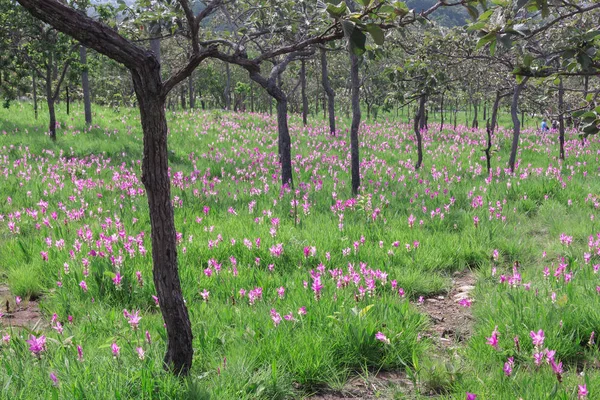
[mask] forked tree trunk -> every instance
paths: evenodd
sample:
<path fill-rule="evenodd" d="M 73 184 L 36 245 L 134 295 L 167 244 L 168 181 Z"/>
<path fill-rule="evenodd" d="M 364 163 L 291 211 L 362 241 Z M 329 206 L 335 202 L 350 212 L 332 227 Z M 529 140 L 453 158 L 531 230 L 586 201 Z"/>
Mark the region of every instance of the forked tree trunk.
<path fill-rule="evenodd" d="M 85 46 L 80 46 L 80 62 L 83 67 L 81 78 L 82 78 L 82 86 L 84 106 L 85 121 L 87 125 L 91 125 L 92 123 L 91 101 L 90 96 L 89 77 L 87 65 L 87 50 Z"/>
<path fill-rule="evenodd" d="M 305 126 L 307 125 L 308 107 L 308 99 L 306 93 L 306 71 L 305 60 L 301 60 L 301 69 L 300 73 L 301 85 L 302 108 L 302 113 L 303 125 Z"/>
<path fill-rule="evenodd" d="M 165 114 L 165 98 L 161 96 L 161 87 L 160 66 L 156 63 L 149 63 L 137 71 L 132 72 L 133 81 L 140 111 L 144 142 L 142 170 L 142 180 L 147 194 L 150 216 L 154 283 L 160 302 L 160 307 L 167 331 L 167 350 L 164 361 L 166 365 L 179 374 L 187 374 L 192 364 L 193 349 L 192 344 L 192 332 L 188 312 L 182 294 L 178 271 L 176 237 L 173 209 L 171 201 L 170 184 L 168 169 L 167 126 Z"/>
<path fill-rule="evenodd" d="M 518 116 L 518 102 L 520 94 L 528 79 L 526 76 L 520 83 L 516 85 L 514 89 L 513 98 L 511 104 L 511 115 L 514 127 L 513 128 L 513 137 L 509 163 L 510 172 L 514 174 L 519 141 L 520 131 L 521 125 Z"/>
<path fill-rule="evenodd" d="M 350 134 L 351 152 L 351 176 L 352 194 L 357 196 L 360 185 L 360 170 L 359 147 L 359 143 L 358 136 L 361 119 L 360 100 L 359 58 L 350 49 L 350 55 L 351 69 L 350 67 L 351 89 L 352 121 Z"/>
<path fill-rule="evenodd" d="M 565 139 L 564 112 L 564 90 L 562 76 L 559 79 L 558 104 L 558 109 L 559 117 L 558 115 L 559 127 L 559 156 L 561 160 L 565 160 L 565 156 L 564 145 Z"/>
<path fill-rule="evenodd" d="M 330 134 L 335 135 L 336 131 L 335 116 L 335 93 L 332 88 L 328 76 L 328 68 L 326 50 L 323 48 L 321 48 L 321 61 L 322 83 L 325 92 L 327 96 L 327 101 L 329 117 L 329 122 Z"/>

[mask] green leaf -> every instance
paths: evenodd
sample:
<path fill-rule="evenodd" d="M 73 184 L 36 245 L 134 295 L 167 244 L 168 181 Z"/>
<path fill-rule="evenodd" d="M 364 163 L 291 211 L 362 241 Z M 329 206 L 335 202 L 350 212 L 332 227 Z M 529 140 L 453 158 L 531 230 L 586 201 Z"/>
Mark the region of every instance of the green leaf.
<path fill-rule="evenodd" d="M 486 44 L 496 40 L 496 33 L 494 32 L 490 32 L 481 38 L 480 38 L 476 46 L 475 50 L 477 50 L 485 46 Z"/>
<path fill-rule="evenodd" d="M 373 24 L 368 24 L 367 26 L 367 30 L 373 39 L 376 44 L 380 46 L 383 45 L 384 41 L 384 33 L 382 29 L 377 25 Z"/>
<path fill-rule="evenodd" d="M 367 314 L 374 306 L 374 304 L 371 304 L 361 309 L 358 315 L 360 319 L 364 318 Z"/>
<path fill-rule="evenodd" d="M 523 62 L 526 67 L 530 67 L 534 59 L 534 57 L 530 54 L 526 54 L 525 56 L 524 54 Z"/>
<path fill-rule="evenodd" d="M 497 40 L 494 40 L 490 42 L 490 48 L 489 46 L 490 54 L 493 57 L 495 54 L 496 49 L 497 45 Z"/>
<path fill-rule="evenodd" d="M 475 7 L 471 5 L 465 5 L 466 8 L 473 21 L 477 21 L 477 20 L 479 16 L 479 12 L 476 7 Z"/>
<path fill-rule="evenodd" d="M 350 21 L 345 21 L 345 20 L 341 22 L 341 23 L 344 34 L 344 35 L 346 38 L 350 38 L 356 27 L 355 23 L 354 23 Z"/>
<path fill-rule="evenodd" d="M 494 10 L 495 9 L 489 9 L 479 16 L 478 21 L 484 22 L 489 20 L 490 16 L 493 14 Z"/>
<path fill-rule="evenodd" d="M 355 0 L 359 3 L 364 7 L 368 7 L 370 5 L 371 1 L 372 0 Z"/>
<path fill-rule="evenodd" d="M 347 6 L 345 2 L 343 2 L 343 1 L 336 5 L 332 4 L 328 4 L 326 8 L 326 10 L 332 18 L 339 18 L 345 14 L 347 10 Z"/>

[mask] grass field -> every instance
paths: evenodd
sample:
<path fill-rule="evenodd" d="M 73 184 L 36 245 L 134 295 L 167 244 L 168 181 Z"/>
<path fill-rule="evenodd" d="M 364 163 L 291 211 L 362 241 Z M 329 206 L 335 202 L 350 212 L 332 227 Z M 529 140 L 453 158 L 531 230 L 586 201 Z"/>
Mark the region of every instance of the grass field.
<path fill-rule="evenodd" d="M 45 114 L 36 121 L 28 104 L 15 104 L 0 111 L 0 271 L 12 294 L 1 302 L 14 309 L 39 299 L 45 322 L 29 328 L 12 328 L 8 315 L 3 318 L 0 351 L 0 397 L 8 399 L 78 398 L 97 399 L 157 398 L 268 399 L 301 398 L 342 389 L 352 376 L 371 377 L 383 371 L 397 371 L 413 383 L 380 386 L 369 395 L 381 398 L 421 398 L 434 393 L 441 398 L 464 399 L 471 392 L 479 399 L 571 399 L 600 396 L 599 350 L 593 332 L 600 332 L 600 227 L 595 227 L 600 198 L 598 139 L 592 138 L 583 145 L 575 132 L 568 133 L 566 162 L 559 162 L 557 136 L 526 129 L 522 135 L 517 172 L 511 176 L 506 169 L 512 132 L 501 129 L 494 139 L 493 173 L 488 177 L 483 156 L 484 132 L 459 127 L 438 132 L 434 123 L 425 135 L 424 168 L 415 172 L 416 148 L 410 126 L 383 120 L 361 126 L 362 192 L 357 198 L 351 198 L 349 138 L 344 134 L 331 138 L 321 118 L 303 128 L 297 115 L 290 120 L 296 190 L 281 192 L 278 181 L 276 119 L 267 115 L 201 111 L 168 113 L 172 192 L 178 233 L 180 274 L 194 332 L 195 360 L 189 379 L 177 379 L 162 370 L 166 334 L 155 302 L 151 271 L 148 206 L 140 179 L 142 140 L 137 110 L 94 108 L 95 126 L 85 129 L 81 112 L 57 116 L 61 124 L 55 144 L 45 134 Z M 478 281 L 470 297 L 455 307 L 469 307 L 474 319 L 471 337 L 443 348 L 430 330 L 433 323 L 420 302 L 449 292 L 455 272 L 474 274 Z"/>

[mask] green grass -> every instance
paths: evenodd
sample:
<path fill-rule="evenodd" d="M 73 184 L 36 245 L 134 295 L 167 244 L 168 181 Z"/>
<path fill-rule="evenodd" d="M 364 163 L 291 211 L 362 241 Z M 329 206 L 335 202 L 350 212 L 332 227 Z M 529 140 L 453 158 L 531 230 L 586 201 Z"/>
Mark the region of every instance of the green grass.
<path fill-rule="evenodd" d="M 4 327 L 1 333 L 11 335 L 10 343 L 0 345 L 0 398 L 178 398 L 255 399 L 300 398 L 329 387 L 340 388 L 351 376 L 385 370 L 404 371 L 422 385 L 418 387 L 462 400 L 469 391 L 486 398 L 576 398 L 576 387 L 587 381 L 591 399 L 600 390 L 597 347 L 586 344 L 592 331 L 600 332 L 598 277 L 592 269 L 597 257 L 585 264 L 589 235 L 596 235 L 594 198 L 600 192 L 595 139 L 581 149 L 577 135 L 569 133 L 567 162 L 558 162 L 556 137 L 525 129 L 521 142 L 520 167 L 515 176 L 505 175 L 511 133 L 503 128 L 495 139 L 494 176 L 487 182 L 482 151 L 485 134 L 461 128 L 426 134 L 424 168 L 416 173 L 412 168 L 416 155 L 410 127 L 393 120 L 366 124 L 361 131 L 362 193 L 355 205 L 334 213 L 331 206 L 351 199 L 347 137 L 329 137 L 320 116 L 304 129 L 297 115 L 291 117 L 296 193 L 280 193 L 277 166 L 276 120 L 267 116 L 208 111 L 168 112 L 171 177 L 181 174 L 172 189 L 177 230 L 182 234 L 178 254 L 182 284 L 194 332 L 195 364 L 189 378 L 177 379 L 161 369 L 166 336 L 155 302 L 151 271 L 148 208 L 139 178 L 142 141 L 137 110 L 94 107 L 95 126 L 86 130 L 80 109 L 66 117 L 60 105 L 58 140 L 53 144 L 44 133 L 45 115 L 35 120 L 30 104 L 20 103 L 0 111 L 0 274 L 15 296 L 40 298 L 47 325 L 36 327 L 34 334 L 48 336 L 47 350 L 38 358 L 27 349 L 28 331 Z M 416 299 L 447 292 L 453 272 L 475 270 L 479 278 L 474 297 L 475 334 L 453 356 L 442 355 L 426 334 L 429 324 Z M 564 364 L 563 383 L 559 384 L 549 365 L 534 367 L 529 331 L 545 330 L 546 344 Z M 573 277 L 570 283 L 542 276 L 545 265 L 553 272 L 562 256 Z M 513 262 L 520 262 L 521 285 L 499 284 L 500 275 L 511 275 Z M 322 295 L 317 298 L 312 290 L 311 272 L 324 266 Z M 141 311 L 140 330 L 132 330 L 123 315 L 123 309 Z M 262 287 L 262 297 L 252 305 L 239 291 Z M 496 325 L 501 335 L 498 351 L 485 342 Z M 510 355 L 516 359 L 512 376 L 505 377 L 501 367 Z M 331 277 L 330 269 L 358 279 L 339 283 Z M 65 328 L 61 336 L 49 325 L 54 313 Z M 371 274 L 377 277 L 374 291 L 361 295 Z M 294 319 L 273 324 L 271 310 Z M 220 273 L 205 274 L 210 260 L 220 264 Z M 273 256 L 270 247 L 283 243 L 282 257 Z M 121 346 L 120 358 L 112 357 L 111 343 Z M 558 240 L 563 233 L 573 237 L 570 247 Z M 117 271 L 124 277 L 119 288 L 111 282 Z M 377 331 L 391 339 L 389 345 L 375 339 Z M 392 279 L 407 295 L 401 298 L 391 285 Z M 303 250 L 315 246 L 316 255 L 306 257 Z M 76 346 L 83 347 L 84 361 L 78 360 Z M 384 389 L 379 396 L 404 396 Z M 146 352 L 143 361 L 135 351 L 139 346 Z M 92 250 L 105 253 L 104 257 L 87 254 Z M 285 297 L 277 296 L 279 287 L 285 287 Z M 348 125 L 342 117 L 339 123 L 343 132 Z M 272 233 L 273 217 L 281 221 Z M 514 347 L 513 337 L 518 336 L 521 348 Z M 54 385 L 49 373 L 55 373 L 59 383 Z M 204 290 L 211 292 L 206 302 L 201 295 Z M 408 222 L 411 214 L 416 220 L 412 229 Z M 499 260 L 490 257 L 497 248 Z M 135 277 L 140 271 L 143 285 Z"/>

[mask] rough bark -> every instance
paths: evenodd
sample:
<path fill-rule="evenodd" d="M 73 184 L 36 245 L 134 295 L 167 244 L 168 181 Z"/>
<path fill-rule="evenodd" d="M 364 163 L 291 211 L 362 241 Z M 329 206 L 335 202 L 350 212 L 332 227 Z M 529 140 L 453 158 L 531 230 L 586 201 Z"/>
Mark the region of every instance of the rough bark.
<path fill-rule="evenodd" d="M 502 97 L 500 90 L 497 90 L 496 93 L 494 103 L 492 109 L 491 122 L 490 127 L 491 135 L 493 135 L 494 134 L 497 123 L 497 117 L 500 101 Z"/>
<path fill-rule="evenodd" d="M 48 56 L 46 68 L 46 78 L 45 76 L 46 84 L 46 91 L 47 103 L 49 115 L 49 132 L 51 140 L 56 141 L 56 123 L 55 106 L 54 108 L 55 101 L 52 90 L 53 59 L 53 55 L 52 51 L 48 51 Z"/>
<path fill-rule="evenodd" d="M 329 126 L 331 135 L 335 135 L 336 131 L 335 116 L 335 93 L 331 87 L 328 75 L 328 68 L 326 50 L 322 47 L 320 51 L 321 59 L 321 67 L 322 83 L 327 99 L 329 118 Z"/>
<path fill-rule="evenodd" d="M 511 150 L 509 162 L 509 166 L 511 173 L 514 173 L 517 154 L 518 148 L 521 125 L 519 120 L 518 113 L 518 102 L 520 94 L 528 79 L 526 76 L 520 83 L 516 85 L 514 89 L 513 96 L 511 104 L 511 114 L 513 125 L 513 137 Z"/>
<path fill-rule="evenodd" d="M 473 116 L 472 125 L 471 124 L 472 129 L 478 129 L 478 104 L 477 102 L 473 102 L 473 108 L 474 112 Z"/>
<path fill-rule="evenodd" d="M 70 98 L 69 87 L 67 84 L 65 87 L 65 91 L 66 109 L 66 114 L 69 115 L 70 113 Z"/>
<path fill-rule="evenodd" d="M 308 109 L 308 99 L 306 93 L 306 71 L 305 60 L 302 60 L 301 63 L 300 77 L 301 81 L 301 86 L 302 108 L 302 113 L 303 125 L 305 126 L 307 125 Z"/>
<path fill-rule="evenodd" d="M 352 194 L 357 196 L 360 186 L 360 170 L 359 147 L 359 143 L 358 136 L 361 119 L 360 100 L 359 58 L 351 50 L 350 55 L 351 69 L 350 67 L 351 89 L 352 121 L 350 134 L 351 152 L 351 176 Z"/>
<path fill-rule="evenodd" d="M 187 309 L 183 299 L 178 272 L 176 236 L 168 170 L 167 125 L 165 114 L 165 100 L 161 93 L 160 68 L 158 62 L 149 62 L 145 67 L 132 72 L 133 81 L 139 106 L 144 137 L 144 155 L 142 165 L 142 181 L 146 189 L 150 213 L 152 249 L 152 255 L 154 264 L 153 277 L 167 331 L 168 346 L 164 361 L 165 365 L 169 366 L 177 373 L 187 374 L 191 366 L 193 353 L 191 326 Z"/>
<path fill-rule="evenodd" d="M 89 75 L 87 65 L 87 50 L 85 46 L 80 46 L 80 62 L 83 67 L 82 74 L 81 73 L 84 108 L 85 121 L 87 125 L 91 125 L 92 123 L 91 100 L 90 96 Z"/>
<path fill-rule="evenodd" d="M 421 132 L 424 128 L 424 124 L 423 121 L 425 117 L 425 113 L 426 95 L 421 95 L 419 99 L 419 106 L 418 110 L 415 115 L 414 124 L 414 130 L 417 140 L 417 161 L 415 165 L 415 170 L 419 170 L 422 164 L 423 157 L 422 142 L 422 136 Z"/>
<path fill-rule="evenodd" d="M 564 111 L 564 90 L 562 76 L 559 79 L 558 103 L 558 107 L 559 135 L 559 156 L 561 160 L 565 160 L 565 152 L 564 148 L 565 136 Z"/>

